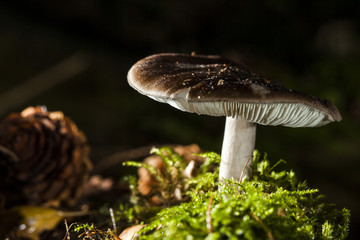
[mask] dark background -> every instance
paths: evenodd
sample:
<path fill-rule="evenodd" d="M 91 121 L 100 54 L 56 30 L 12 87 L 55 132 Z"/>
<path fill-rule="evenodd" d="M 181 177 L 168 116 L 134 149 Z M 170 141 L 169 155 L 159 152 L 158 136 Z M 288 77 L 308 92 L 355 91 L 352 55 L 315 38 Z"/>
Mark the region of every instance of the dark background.
<path fill-rule="evenodd" d="M 298 129 L 259 126 L 257 130 L 257 149 L 267 154 L 274 162 L 283 157 L 288 163 L 287 167 L 294 169 L 301 179 L 306 179 L 310 187 L 317 188 L 340 208 L 346 207 L 351 210 L 352 216 L 350 239 L 359 239 L 360 217 L 360 80 L 360 1 L 327 0 L 309 1 L 266 0 L 262 1 L 210 1 L 158 0 L 154 1 L 136 0 L 71 0 L 3 0 L 0 4 L 0 117 L 4 118 L 9 112 L 19 111 L 30 105 L 46 105 L 49 111 L 60 110 L 72 118 L 87 136 L 92 149 L 91 157 L 95 163 L 115 153 L 152 144 L 199 144 L 203 149 L 220 152 L 225 119 L 184 113 L 140 95 L 128 86 L 126 77 L 128 69 L 138 60 L 148 55 L 163 52 L 177 52 L 221 55 L 247 65 L 252 70 L 271 79 L 276 80 L 291 88 L 331 100 L 340 110 L 344 120 L 319 128 Z"/>

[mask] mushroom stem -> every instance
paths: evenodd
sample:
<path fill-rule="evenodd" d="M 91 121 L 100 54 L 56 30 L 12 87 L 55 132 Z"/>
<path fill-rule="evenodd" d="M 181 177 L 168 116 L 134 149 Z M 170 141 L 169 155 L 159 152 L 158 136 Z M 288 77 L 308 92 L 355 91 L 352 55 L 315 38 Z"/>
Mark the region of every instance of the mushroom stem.
<path fill-rule="evenodd" d="M 225 179 L 239 180 L 241 175 L 242 171 L 244 171 L 243 177 L 249 178 L 251 173 L 252 157 L 253 151 L 255 146 L 256 130 L 256 124 L 249 122 L 245 120 L 240 117 L 235 118 L 227 117 L 225 127 L 221 158 L 219 178 L 221 182 Z M 246 167 L 246 163 L 249 159 L 249 161 Z"/>

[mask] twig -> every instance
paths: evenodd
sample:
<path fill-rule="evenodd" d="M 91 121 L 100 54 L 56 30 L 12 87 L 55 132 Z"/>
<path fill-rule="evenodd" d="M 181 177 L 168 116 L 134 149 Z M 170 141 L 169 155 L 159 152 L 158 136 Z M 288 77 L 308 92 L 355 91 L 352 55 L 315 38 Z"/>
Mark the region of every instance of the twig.
<path fill-rule="evenodd" d="M 108 232 L 111 237 L 115 239 L 113 240 L 121 240 L 119 237 L 110 230 Z"/>
<path fill-rule="evenodd" d="M 113 226 L 113 228 L 115 235 L 117 235 L 117 231 L 115 219 L 114 215 L 113 208 L 109 208 L 110 215 Z"/>
<path fill-rule="evenodd" d="M 90 215 L 98 213 L 98 211 L 94 210 L 90 211 L 72 211 L 68 212 L 58 211 L 58 214 L 63 217 L 74 217 Z"/>
<path fill-rule="evenodd" d="M 65 218 L 64 220 L 66 229 L 66 234 L 63 239 L 64 240 L 65 240 L 65 238 L 68 240 L 70 240 L 70 235 L 69 231 L 72 226 L 78 223 L 75 222 L 71 224 L 70 225 L 69 227 Z"/>
<path fill-rule="evenodd" d="M 247 167 L 248 163 L 250 162 L 251 158 L 249 158 L 246 162 L 242 170 L 241 175 L 239 181 L 240 182 L 242 182 L 243 176 Z"/>
<path fill-rule="evenodd" d="M 275 239 L 271 231 L 267 226 L 257 215 L 252 212 L 250 212 L 250 214 L 262 227 L 266 233 L 268 238 L 271 240 L 274 240 Z"/>
<path fill-rule="evenodd" d="M 81 72 L 87 69 L 89 65 L 89 61 L 87 56 L 83 53 L 80 52 L 73 55 L 51 67 L 42 72 L 36 76 L 32 78 L 25 81 L 11 90 L 8 91 L 0 96 L 0 115 L 7 113 L 11 109 L 15 107 L 19 106 L 23 104 L 30 99 L 52 88 L 58 84 L 65 81 L 70 79 Z"/>
<path fill-rule="evenodd" d="M 116 165 L 126 161 L 129 161 L 134 159 L 141 158 L 148 156 L 151 149 L 152 149 L 153 145 L 149 146 L 145 146 L 124 151 L 115 153 L 105 158 L 98 162 L 94 169 L 94 173 L 100 173 L 105 170 Z"/>
<path fill-rule="evenodd" d="M 212 219 L 211 215 L 211 211 L 212 205 L 214 194 L 212 194 L 209 201 L 206 213 L 206 223 L 207 228 L 211 234 L 212 233 L 213 233 Z"/>
<path fill-rule="evenodd" d="M 67 240 L 70 240 L 69 229 L 69 227 L 66 219 L 64 219 L 65 229 L 66 227 L 66 233 L 65 238 L 66 236 Z"/>

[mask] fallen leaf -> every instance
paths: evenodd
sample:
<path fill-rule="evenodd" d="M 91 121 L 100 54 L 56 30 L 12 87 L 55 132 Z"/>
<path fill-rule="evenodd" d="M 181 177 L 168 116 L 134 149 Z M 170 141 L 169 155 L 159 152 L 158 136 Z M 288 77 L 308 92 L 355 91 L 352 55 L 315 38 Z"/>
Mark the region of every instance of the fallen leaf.
<path fill-rule="evenodd" d="M 64 217 L 62 212 L 52 208 L 48 208 L 31 206 L 24 206 L 20 207 L 16 207 L 11 211 L 16 211 L 22 216 L 22 220 L 18 223 L 17 234 L 18 238 L 24 238 L 36 240 L 40 239 L 39 236 L 43 231 L 50 230 L 54 229 L 57 225 Z"/>
<path fill-rule="evenodd" d="M 142 228 L 147 225 L 143 225 L 139 224 L 140 225 L 135 225 L 125 229 L 119 236 L 120 239 L 123 240 L 133 240 L 137 236 L 137 232 L 142 229 Z"/>

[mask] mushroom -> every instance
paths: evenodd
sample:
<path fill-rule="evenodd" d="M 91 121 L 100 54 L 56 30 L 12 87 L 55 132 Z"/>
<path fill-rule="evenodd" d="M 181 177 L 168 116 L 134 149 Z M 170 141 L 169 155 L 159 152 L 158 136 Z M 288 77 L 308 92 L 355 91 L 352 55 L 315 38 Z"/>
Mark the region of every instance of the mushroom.
<path fill-rule="evenodd" d="M 256 124 L 267 125 L 280 125 L 290 127 L 314 127 L 321 126 L 334 121 L 341 121 L 341 116 L 338 110 L 330 101 L 311 96 L 289 89 L 278 83 L 262 77 L 250 71 L 244 67 L 230 60 L 217 56 L 211 56 L 188 54 L 165 53 L 152 55 L 141 60 L 132 66 L 128 73 L 128 83 L 139 92 L 160 102 L 167 103 L 174 107 L 183 111 L 214 116 L 226 116 L 226 121 L 221 155 L 220 172 L 220 180 L 229 179 L 239 180 L 242 174 L 249 178 L 251 174 L 252 155 L 255 146 Z"/>

